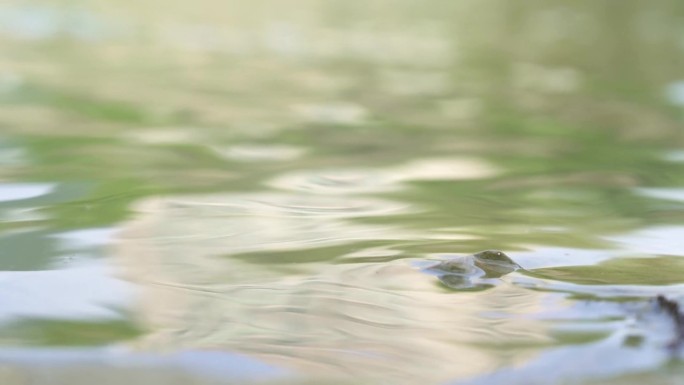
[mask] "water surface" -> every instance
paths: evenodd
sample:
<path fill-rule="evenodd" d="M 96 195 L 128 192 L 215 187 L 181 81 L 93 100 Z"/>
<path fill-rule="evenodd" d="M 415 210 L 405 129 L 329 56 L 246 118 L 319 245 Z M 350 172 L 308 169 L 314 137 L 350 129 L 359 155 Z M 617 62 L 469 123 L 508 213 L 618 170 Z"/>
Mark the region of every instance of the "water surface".
<path fill-rule="evenodd" d="M 173 3 L 104 0 L 99 2 L 11 2 L 0 7 L 0 197 L 0 374 L 3 384 L 88 384 L 99 378 L 135 384 L 283 382 L 396 384 L 675 383 L 682 372 L 677 353 L 668 348 L 676 329 L 652 299 L 660 293 L 676 301 L 684 296 L 684 177 L 682 8 L 677 1 L 621 2 L 392 1 L 201 1 Z M 480 278 L 465 286 L 439 276 L 428 266 L 488 249 L 504 250 L 521 269 Z"/>

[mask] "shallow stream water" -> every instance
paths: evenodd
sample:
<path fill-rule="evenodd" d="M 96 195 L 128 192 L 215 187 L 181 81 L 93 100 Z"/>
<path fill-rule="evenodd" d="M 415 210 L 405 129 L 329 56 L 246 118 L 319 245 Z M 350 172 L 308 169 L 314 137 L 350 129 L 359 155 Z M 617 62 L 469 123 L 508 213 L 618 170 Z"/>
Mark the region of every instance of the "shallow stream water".
<path fill-rule="evenodd" d="M 653 298 L 684 299 L 684 33 L 684 8 L 678 1 L 520 1 L 490 0 L 426 1 L 260 0 L 248 2 L 204 0 L 189 2 L 87 0 L 81 1 L 11 1 L 0 4 L 0 337 L 0 384 L 327 384 L 451 384 L 678 383 L 684 371 L 673 343 L 677 328 Z M 521 268 L 496 274 L 444 276 L 431 267 L 443 260 L 468 260 L 473 253 L 502 249 Z"/>

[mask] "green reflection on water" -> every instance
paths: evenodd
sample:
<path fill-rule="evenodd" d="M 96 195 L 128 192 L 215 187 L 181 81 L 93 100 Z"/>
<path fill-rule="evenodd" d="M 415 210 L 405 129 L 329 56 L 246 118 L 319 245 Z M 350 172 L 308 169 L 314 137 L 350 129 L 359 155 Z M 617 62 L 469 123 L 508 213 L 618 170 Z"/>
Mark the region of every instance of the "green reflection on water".
<path fill-rule="evenodd" d="M 540 277 L 582 284 L 630 285 L 667 285 L 681 283 L 684 270 L 684 262 L 681 257 L 669 257 L 639 258 L 626 258 L 608 261 L 595 266 L 578 266 L 535 270 L 534 274 Z"/>
<path fill-rule="evenodd" d="M 58 320 L 32 319 L 25 319 L 5 326 L 0 334 L 0 344 L 14 346 L 30 345 L 35 346 L 97 346 L 132 339 L 142 334 L 142 331 L 128 321 L 121 320 L 97 322 Z"/>

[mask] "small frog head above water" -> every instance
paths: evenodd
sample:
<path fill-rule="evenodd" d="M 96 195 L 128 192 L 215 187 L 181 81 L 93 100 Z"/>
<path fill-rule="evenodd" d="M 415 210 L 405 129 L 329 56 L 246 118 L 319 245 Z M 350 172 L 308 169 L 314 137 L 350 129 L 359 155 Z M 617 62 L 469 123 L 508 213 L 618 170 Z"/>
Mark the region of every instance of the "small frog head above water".
<path fill-rule="evenodd" d="M 474 258 L 475 257 L 482 260 L 491 261 L 498 261 L 513 262 L 506 254 L 501 251 L 497 250 L 486 250 L 481 252 L 474 254 Z"/>
<path fill-rule="evenodd" d="M 522 268 L 503 252 L 496 250 L 486 250 L 473 255 L 475 265 L 483 269 L 488 277 L 499 277 L 519 269 Z"/>
<path fill-rule="evenodd" d="M 439 279 L 449 287 L 457 289 L 467 289 L 491 287 L 491 284 L 483 280 L 499 278 L 505 275 L 522 268 L 503 252 L 496 250 L 487 250 L 468 256 L 458 257 L 440 262 L 430 267 L 429 270 L 438 272 Z"/>

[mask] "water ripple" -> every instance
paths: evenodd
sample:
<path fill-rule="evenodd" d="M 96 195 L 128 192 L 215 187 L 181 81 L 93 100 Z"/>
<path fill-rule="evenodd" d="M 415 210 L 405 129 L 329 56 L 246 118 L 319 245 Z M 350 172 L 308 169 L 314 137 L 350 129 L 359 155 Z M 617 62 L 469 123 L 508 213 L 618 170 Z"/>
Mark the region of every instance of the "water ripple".
<path fill-rule="evenodd" d="M 461 180 L 478 179 L 492 177 L 498 173 L 496 168 L 481 160 L 462 158 L 442 158 L 440 159 L 420 159 L 392 167 L 373 169 L 338 169 L 301 171 L 280 175 L 267 183 L 271 186 L 287 190 L 304 191 L 316 193 L 337 194 L 379 192 L 392 191 L 402 189 L 407 182 L 436 180 Z"/>
<path fill-rule="evenodd" d="M 140 211 L 154 211 L 161 210 L 170 215 L 195 216 L 201 221 L 205 216 L 212 217 L 239 216 L 297 217 L 346 218 L 386 215 L 394 215 L 408 212 L 408 204 L 379 199 L 352 197 L 327 197 L 311 195 L 302 195 L 256 193 L 252 194 L 233 194 L 206 196 L 169 198 L 157 200 L 153 199 L 137 206 Z"/>
<path fill-rule="evenodd" d="M 418 378 L 436 382 L 486 372 L 492 365 L 492 356 L 475 345 L 498 340 L 545 344 L 544 329 L 538 321 L 518 318 L 483 318 L 481 314 L 495 304 L 500 313 L 529 311 L 519 304 L 529 303 L 530 309 L 548 294 L 505 285 L 475 295 L 457 296 L 437 288 L 434 277 L 422 273 L 408 261 L 402 259 L 379 262 L 332 264 L 300 264 L 290 274 L 284 275 L 277 271 L 277 264 L 266 267 L 241 259 L 230 258 L 219 261 L 202 257 L 210 240 L 185 240 L 174 245 L 154 244 L 156 226 L 172 227 L 175 222 L 183 222 L 181 226 L 166 231 L 182 234 L 200 229 L 188 216 L 151 218 L 165 210 L 173 210 L 173 206 L 157 206 L 155 210 L 146 212 L 147 221 L 136 220 L 122 232 L 147 232 L 149 239 L 129 238 L 122 241 L 118 255 L 131 268 L 128 277 L 142 283 L 140 310 L 146 320 L 156 325 L 137 345 L 146 349 L 188 349 L 217 348 L 269 357 L 269 361 L 312 375 L 325 374 L 327 378 L 350 375 L 408 385 Z M 224 253 L 234 252 L 231 247 L 245 247 L 251 240 L 240 237 L 237 241 L 228 239 L 220 242 Z M 220 228 L 225 230 L 227 217 L 223 215 L 220 224 L 204 217 L 202 223 L 207 229 Z M 253 248 L 268 248 L 271 237 L 266 233 L 254 240 Z M 154 271 L 154 279 L 173 284 L 164 286 L 146 284 L 145 272 Z M 462 365 L 454 364 L 453 357 L 477 357 L 476 364 Z M 214 281 L 212 290 L 200 290 L 210 285 L 196 281 L 197 277 Z M 291 239 L 301 233 L 298 227 L 286 236 Z M 246 215 L 238 217 L 243 228 Z M 164 202 L 147 202 L 153 206 Z"/>
<path fill-rule="evenodd" d="M 407 232 L 394 226 L 385 226 L 357 223 L 354 218 L 394 215 L 408 211 L 407 205 L 387 200 L 355 197 L 319 196 L 309 195 L 256 193 L 252 194 L 232 194 L 167 198 L 153 198 L 140 202 L 135 209 L 140 213 L 139 219 L 132 222 L 121 235 L 121 239 L 137 239 L 148 244 L 160 253 L 178 253 L 185 256 L 181 263 L 190 265 L 206 256 L 228 255 L 269 250 L 276 251 L 307 249 L 367 240 L 390 239 L 402 239 L 410 236 Z M 173 246 L 171 250 L 164 249 Z"/>

